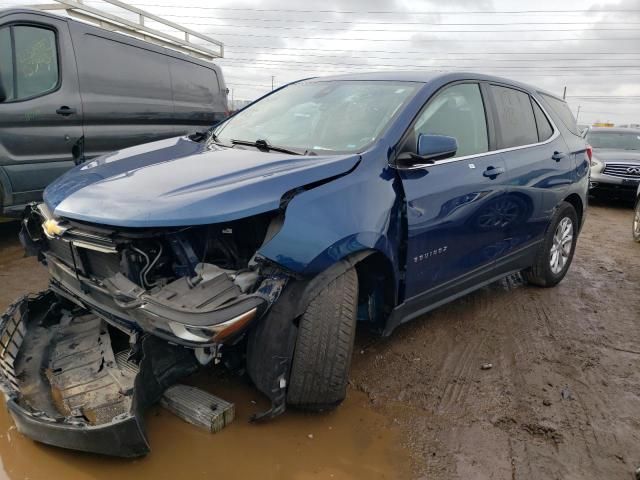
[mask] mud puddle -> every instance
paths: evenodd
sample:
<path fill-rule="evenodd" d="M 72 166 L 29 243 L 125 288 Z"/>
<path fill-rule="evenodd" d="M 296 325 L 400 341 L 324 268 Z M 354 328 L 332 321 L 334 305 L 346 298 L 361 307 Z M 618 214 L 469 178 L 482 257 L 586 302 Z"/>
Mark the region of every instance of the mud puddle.
<path fill-rule="evenodd" d="M 191 382 L 236 404 L 236 421 L 219 434 L 209 434 L 187 424 L 160 407 L 152 408 L 145 417 L 152 453 L 143 459 L 123 460 L 67 451 L 35 443 L 17 432 L 5 408 L 0 408 L 0 479 L 116 479 L 121 480 L 145 478 L 217 478 L 235 479 L 246 478 L 304 480 L 308 479 L 409 478 L 409 456 L 399 445 L 399 437 L 387 418 L 373 411 L 362 393 L 350 390 L 346 402 L 334 412 L 318 415 L 288 412 L 281 418 L 259 425 L 247 423 L 250 415 L 268 408 L 268 402 L 251 386 L 238 379 L 217 376 L 213 373 Z"/>

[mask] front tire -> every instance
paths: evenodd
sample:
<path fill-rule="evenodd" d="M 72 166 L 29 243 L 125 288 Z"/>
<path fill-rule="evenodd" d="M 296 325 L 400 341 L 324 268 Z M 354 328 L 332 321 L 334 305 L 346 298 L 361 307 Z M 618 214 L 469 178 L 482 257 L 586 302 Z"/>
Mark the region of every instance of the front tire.
<path fill-rule="evenodd" d="M 640 197 L 636 202 L 634 213 L 634 219 L 632 227 L 632 231 L 633 237 L 635 241 L 640 243 Z"/>
<path fill-rule="evenodd" d="M 345 399 L 355 335 L 358 292 L 358 280 L 356 270 L 351 268 L 328 284 L 309 304 L 300 321 L 292 365 L 287 396 L 287 404 L 310 411 L 321 411 L 334 408 Z"/>
<path fill-rule="evenodd" d="M 551 220 L 543 241 L 536 255 L 534 265 L 523 272 L 525 279 L 531 284 L 542 287 L 552 287 L 558 284 L 566 275 L 574 255 L 578 231 L 578 218 L 574 207 L 569 202 L 561 202 Z"/>

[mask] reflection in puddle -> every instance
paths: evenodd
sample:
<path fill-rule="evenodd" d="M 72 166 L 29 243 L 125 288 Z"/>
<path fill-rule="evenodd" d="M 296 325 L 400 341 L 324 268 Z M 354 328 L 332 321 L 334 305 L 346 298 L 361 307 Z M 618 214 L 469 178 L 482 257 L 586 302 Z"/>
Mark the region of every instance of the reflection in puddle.
<path fill-rule="evenodd" d="M 409 478 L 409 455 L 400 448 L 397 432 L 390 428 L 390 420 L 368 408 L 366 398 L 359 392 L 350 390 L 344 404 L 332 413 L 317 415 L 290 412 L 271 422 L 256 425 L 246 422 L 250 415 L 268 408 L 268 403 L 251 387 L 236 379 L 218 378 L 210 391 L 236 404 L 236 421 L 219 434 L 209 434 L 185 423 L 158 406 L 147 412 L 147 430 L 153 453 L 145 458 L 134 460 L 123 460 L 67 451 L 34 443 L 17 432 L 6 410 L 0 407 L 0 457 L 2 464 L 0 479 L 116 479 L 121 480 L 147 478 L 216 478 L 297 479 Z M 213 373 L 206 378 L 199 378 L 196 383 L 203 388 L 212 383 Z"/>

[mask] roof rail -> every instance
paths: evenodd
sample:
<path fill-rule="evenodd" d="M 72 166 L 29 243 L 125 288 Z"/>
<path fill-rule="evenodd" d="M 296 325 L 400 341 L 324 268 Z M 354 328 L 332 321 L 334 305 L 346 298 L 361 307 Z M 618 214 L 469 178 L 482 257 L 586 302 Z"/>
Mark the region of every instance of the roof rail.
<path fill-rule="evenodd" d="M 118 0 L 101 0 L 105 2 L 137 15 L 137 22 L 119 16 L 82 3 L 82 0 L 54 0 L 59 3 L 49 4 L 29 5 L 41 10 L 65 10 L 68 15 L 108 30 L 116 31 L 199 58 L 207 60 L 224 57 L 224 44 L 210 37 Z M 181 38 L 144 25 L 146 19 L 174 29 Z M 196 38 L 202 41 L 197 43 L 193 42 L 191 38 Z"/>

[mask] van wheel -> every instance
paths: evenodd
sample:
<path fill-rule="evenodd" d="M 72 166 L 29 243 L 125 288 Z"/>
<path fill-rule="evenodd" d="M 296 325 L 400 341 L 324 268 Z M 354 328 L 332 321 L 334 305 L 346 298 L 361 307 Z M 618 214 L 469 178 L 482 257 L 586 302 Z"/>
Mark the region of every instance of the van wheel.
<path fill-rule="evenodd" d="M 639 198 L 636 203 L 634 214 L 633 226 L 632 231 L 633 237 L 636 242 L 640 242 L 640 198 Z"/>
<path fill-rule="evenodd" d="M 358 279 L 355 269 L 351 268 L 328 284 L 310 303 L 300 319 L 287 396 L 287 404 L 310 411 L 321 411 L 334 408 L 344 400 L 345 396 L 355 336 L 358 292 Z"/>
<path fill-rule="evenodd" d="M 531 284 L 543 287 L 552 287 L 558 284 L 565 276 L 573 259 L 577 240 L 578 226 L 577 214 L 573 206 L 567 202 L 562 202 L 558 207 L 551 220 L 543 242 L 536 255 L 535 262 L 530 268 L 522 272 L 526 280 Z"/>

